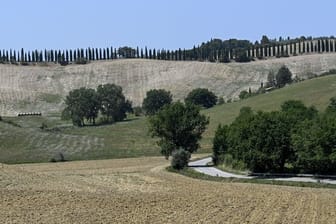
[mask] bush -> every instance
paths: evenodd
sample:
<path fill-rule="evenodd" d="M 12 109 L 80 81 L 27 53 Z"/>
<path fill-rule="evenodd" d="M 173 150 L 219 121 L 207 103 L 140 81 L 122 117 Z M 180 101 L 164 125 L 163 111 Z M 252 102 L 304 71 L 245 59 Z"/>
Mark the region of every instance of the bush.
<path fill-rule="evenodd" d="M 208 108 L 212 107 L 215 105 L 216 105 L 217 100 L 217 96 L 212 92 L 207 89 L 203 88 L 198 88 L 193 90 L 192 90 L 185 99 L 186 104 L 187 103 L 190 103 Z"/>
<path fill-rule="evenodd" d="M 285 66 L 282 66 L 279 70 L 275 77 L 276 79 L 276 83 L 277 87 L 281 88 L 288 84 L 292 83 L 292 74 L 290 70 Z"/>
<path fill-rule="evenodd" d="M 180 170 L 187 166 L 190 158 L 190 154 L 189 152 L 182 149 L 177 149 L 179 150 L 175 150 L 172 154 L 171 166 L 175 169 Z"/>
<path fill-rule="evenodd" d="M 61 152 L 59 153 L 50 159 L 49 162 L 65 162 L 66 161 L 63 153 Z"/>

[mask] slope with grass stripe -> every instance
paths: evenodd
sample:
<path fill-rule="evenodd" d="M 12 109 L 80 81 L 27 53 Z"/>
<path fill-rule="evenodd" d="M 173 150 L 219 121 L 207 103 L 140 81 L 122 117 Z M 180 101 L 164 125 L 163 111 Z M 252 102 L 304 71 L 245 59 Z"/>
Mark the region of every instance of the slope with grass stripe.
<path fill-rule="evenodd" d="M 26 162 L 47 161 L 54 155 L 60 152 L 65 153 L 66 159 L 74 160 L 131 157 L 160 155 L 160 150 L 148 133 L 148 128 L 146 118 L 142 117 L 131 119 L 111 125 L 107 125 L 95 127 L 74 128 L 66 126 L 66 123 L 53 117 L 22 117 L 18 118 L 3 118 L 22 126 L 18 127 L 0 121 L 0 162 L 7 162 L 11 163 Z M 250 106 L 254 110 L 262 110 L 266 111 L 277 110 L 284 101 L 292 99 L 301 100 L 308 106 L 312 105 L 322 111 L 327 107 L 330 98 L 336 95 L 336 75 L 331 75 L 300 82 L 269 93 L 260 95 L 236 102 L 222 105 L 202 111 L 205 114 L 210 117 L 210 123 L 201 142 L 202 147 L 198 152 L 211 152 L 213 137 L 218 124 L 230 124 L 238 114 L 242 106 Z M 55 132 L 41 131 L 39 128 L 42 122 L 48 123 L 48 127 L 59 126 L 59 131 Z"/>

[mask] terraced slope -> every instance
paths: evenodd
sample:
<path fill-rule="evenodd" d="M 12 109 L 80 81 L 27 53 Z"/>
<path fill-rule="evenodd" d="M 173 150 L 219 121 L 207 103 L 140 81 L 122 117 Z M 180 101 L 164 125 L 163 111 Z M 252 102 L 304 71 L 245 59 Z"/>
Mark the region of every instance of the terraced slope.
<path fill-rule="evenodd" d="M 54 65 L 40 66 L 42 65 L 30 66 L 0 65 L 0 116 L 14 116 L 21 112 L 32 112 L 36 111 L 45 113 L 58 112 L 63 108 L 63 99 L 70 90 L 84 86 L 95 88 L 98 84 L 109 83 L 115 83 L 122 86 L 127 97 L 133 101 L 134 105 L 140 105 L 147 91 L 153 88 L 163 88 L 171 91 L 176 99 L 183 99 L 190 90 L 197 87 L 209 88 L 218 95 L 227 98 L 237 97 L 239 92 L 250 87 L 254 89 L 259 88 L 261 82 L 265 82 L 267 75 L 270 70 L 276 71 L 283 64 L 287 65 L 294 74 L 302 78 L 309 72 L 320 74 L 336 67 L 336 54 L 317 54 L 310 55 L 260 61 L 248 63 L 237 63 L 221 64 L 201 62 L 181 62 L 148 60 L 136 59 L 93 62 L 86 65 L 72 65 L 66 66 Z"/>

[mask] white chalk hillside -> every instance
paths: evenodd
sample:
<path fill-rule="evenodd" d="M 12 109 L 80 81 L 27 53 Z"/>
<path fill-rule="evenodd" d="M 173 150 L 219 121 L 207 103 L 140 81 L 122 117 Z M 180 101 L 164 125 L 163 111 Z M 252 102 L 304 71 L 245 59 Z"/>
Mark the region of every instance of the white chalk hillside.
<path fill-rule="evenodd" d="M 302 77 L 310 72 L 318 74 L 336 68 L 336 53 L 299 56 L 277 59 L 271 59 L 247 63 L 232 63 L 226 64 L 218 63 L 146 60 L 140 59 L 132 59 L 92 62 L 86 65 L 70 65 L 66 66 L 54 65 L 44 66 L 40 65 L 32 66 L 0 65 L 0 116 L 15 116 L 21 112 L 38 112 L 47 113 L 60 111 L 64 108 L 63 100 L 70 90 L 81 87 L 87 87 L 96 88 L 98 84 L 114 83 L 122 86 L 125 94 L 135 105 L 140 105 L 147 91 L 154 88 L 161 88 L 169 90 L 173 93 L 175 100 L 183 99 L 190 90 L 198 87 L 207 88 L 226 99 L 237 97 L 240 92 L 249 88 L 256 89 L 260 87 L 260 83 L 266 81 L 267 75 L 270 70 L 276 71 L 280 66 L 285 65 L 297 76 Z"/>

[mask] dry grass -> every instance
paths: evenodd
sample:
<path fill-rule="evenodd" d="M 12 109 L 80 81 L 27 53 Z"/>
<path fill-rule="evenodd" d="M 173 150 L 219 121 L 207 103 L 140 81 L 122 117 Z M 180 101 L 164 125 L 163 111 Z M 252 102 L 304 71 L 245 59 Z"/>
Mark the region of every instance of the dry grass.
<path fill-rule="evenodd" d="M 164 167 L 168 165 L 167 161 L 160 157 L 72 162 L 51 164 L 4 165 L 0 170 L 0 223 L 336 223 L 336 191 L 329 189 L 317 189 L 290 187 L 249 184 L 212 182 L 193 179 L 165 171 Z"/>
<path fill-rule="evenodd" d="M 319 74 L 335 67 L 336 61 L 336 54 L 317 54 L 294 57 L 265 60 L 248 63 L 237 63 L 221 64 L 201 62 L 183 62 L 148 60 L 136 59 L 94 62 L 84 65 L 74 65 L 62 66 L 58 65 L 40 66 L 30 66 L 0 65 L 0 115 L 12 116 L 20 112 L 29 112 L 36 111 L 46 113 L 58 112 L 63 108 L 62 100 L 73 88 L 86 87 L 96 88 L 101 83 L 115 83 L 122 86 L 127 97 L 132 100 L 135 105 L 140 105 L 147 91 L 154 88 L 163 88 L 171 91 L 176 99 L 183 99 L 190 90 L 199 87 L 208 88 L 219 96 L 223 96 L 227 98 L 237 97 L 241 91 L 250 88 L 255 89 L 259 88 L 261 81 L 265 82 L 268 72 L 278 70 L 280 66 L 284 64 L 288 66 L 294 75 L 301 77 L 310 72 Z"/>

